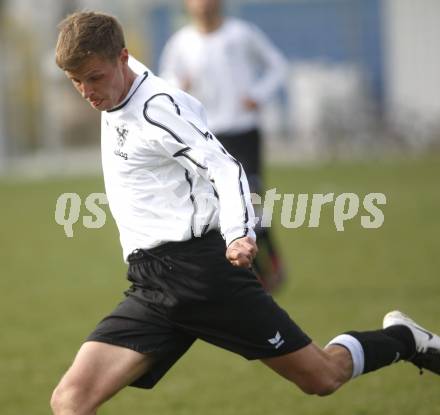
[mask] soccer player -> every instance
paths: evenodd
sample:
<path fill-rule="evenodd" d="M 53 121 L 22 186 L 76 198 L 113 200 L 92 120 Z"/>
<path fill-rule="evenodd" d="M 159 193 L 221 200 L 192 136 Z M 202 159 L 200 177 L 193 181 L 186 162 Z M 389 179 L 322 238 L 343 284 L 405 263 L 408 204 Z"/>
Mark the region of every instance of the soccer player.
<path fill-rule="evenodd" d="M 284 81 L 287 64 L 283 56 L 262 31 L 253 25 L 240 19 L 223 16 L 223 2 L 219 0 L 186 0 L 185 5 L 192 22 L 178 31 L 170 38 L 165 47 L 160 62 L 160 76 L 175 86 L 188 92 L 199 100 L 206 110 L 209 127 L 228 152 L 242 164 L 247 175 L 251 192 L 261 195 L 264 188 L 262 184 L 262 148 L 259 111 L 262 105 L 275 94 Z M 276 289 L 284 279 L 284 271 L 281 258 L 268 228 L 257 225 L 255 229 L 259 243 L 259 251 L 254 264 L 264 286 L 270 291 Z M 261 206 L 255 205 L 256 211 Z"/>
<path fill-rule="evenodd" d="M 249 268 L 257 250 L 253 228 L 253 213 L 246 176 L 240 164 L 224 150 L 206 125 L 203 109 L 195 99 L 172 87 L 148 70 L 138 76 L 129 66 L 129 56 L 121 26 L 114 17 L 94 12 L 77 12 L 61 21 L 56 51 L 56 62 L 86 101 L 102 113 L 102 160 L 106 190 L 112 213 L 119 228 L 124 257 L 128 264 L 128 279 L 131 283 L 124 300 L 100 322 L 81 347 L 74 360 L 52 395 L 51 406 L 55 415 L 93 415 L 102 404 L 128 385 L 151 389 L 198 338 L 251 359 L 258 359 L 308 394 L 328 395 L 353 378 L 401 360 L 408 360 L 421 367 L 440 374 L 440 338 L 396 310 L 385 317 L 383 329 L 365 332 L 351 331 L 335 337 L 323 350 L 315 344 L 260 285 Z"/>

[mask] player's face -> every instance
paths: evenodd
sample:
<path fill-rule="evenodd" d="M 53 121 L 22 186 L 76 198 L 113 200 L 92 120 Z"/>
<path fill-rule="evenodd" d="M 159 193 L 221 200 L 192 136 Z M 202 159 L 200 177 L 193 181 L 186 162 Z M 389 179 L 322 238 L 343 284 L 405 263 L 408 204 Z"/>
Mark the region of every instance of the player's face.
<path fill-rule="evenodd" d="M 195 18 L 200 19 L 205 19 L 215 17 L 221 14 L 221 0 L 186 0 L 186 7 L 189 14 Z"/>
<path fill-rule="evenodd" d="M 101 111 L 105 111 L 114 107 L 124 99 L 129 89 L 127 71 L 128 52 L 124 49 L 116 60 L 112 61 L 108 59 L 94 55 L 89 58 L 82 64 L 78 70 L 72 71 L 65 71 L 66 75 L 72 82 L 75 88 L 90 104 L 95 109 Z"/>

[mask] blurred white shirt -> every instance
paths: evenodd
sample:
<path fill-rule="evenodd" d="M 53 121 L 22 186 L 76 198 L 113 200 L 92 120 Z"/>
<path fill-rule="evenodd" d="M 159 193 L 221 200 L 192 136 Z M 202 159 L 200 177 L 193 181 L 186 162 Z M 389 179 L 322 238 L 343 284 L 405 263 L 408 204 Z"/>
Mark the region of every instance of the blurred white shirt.
<path fill-rule="evenodd" d="M 261 104 L 272 96 L 283 83 L 287 66 L 284 58 L 262 31 L 252 24 L 233 18 L 227 18 L 219 29 L 210 33 L 201 33 L 194 26 L 188 25 L 181 29 L 172 36 L 164 48 L 160 63 L 160 76 L 175 86 L 184 89 L 201 101 L 207 112 L 209 127 L 217 134 L 242 132 L 258 126 L 258 110 L 247 110 L 243 102 L 245 98 L 249 98 Z"/>

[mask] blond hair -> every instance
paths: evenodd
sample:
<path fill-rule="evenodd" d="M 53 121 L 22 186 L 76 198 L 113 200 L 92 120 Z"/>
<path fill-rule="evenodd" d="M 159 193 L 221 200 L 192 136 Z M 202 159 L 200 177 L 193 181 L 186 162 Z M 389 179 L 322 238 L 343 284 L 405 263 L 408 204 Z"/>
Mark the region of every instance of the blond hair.
<path fill-rule="evenodd" d="M 70 71 L 78 69 L 90 56 L 97 56 L 111 60 L 115 59 L 119 56 L 121 51 L 125 46 L 124 36 L 122 27 L 115 17 L 103 13 L 93 12 L 77 12 L 67 16 L 58 26 L 59 32 L 56 48 L 56 63 L 61 69 Z"/>

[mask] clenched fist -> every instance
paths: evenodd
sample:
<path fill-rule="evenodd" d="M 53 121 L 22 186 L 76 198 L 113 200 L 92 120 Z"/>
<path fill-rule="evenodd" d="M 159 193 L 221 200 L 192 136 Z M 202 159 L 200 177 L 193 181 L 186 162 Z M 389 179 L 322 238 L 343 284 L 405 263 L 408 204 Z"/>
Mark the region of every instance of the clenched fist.
<path fill-rule="evenodd" d="M 249 237 L 243 237 L 235 240 L 227 247 L 226 254 L 226 258 L 235 266 L 246 268 L 250 268 L 255 257 L 258 251 L 257 245 L 253 239 Z"/>

